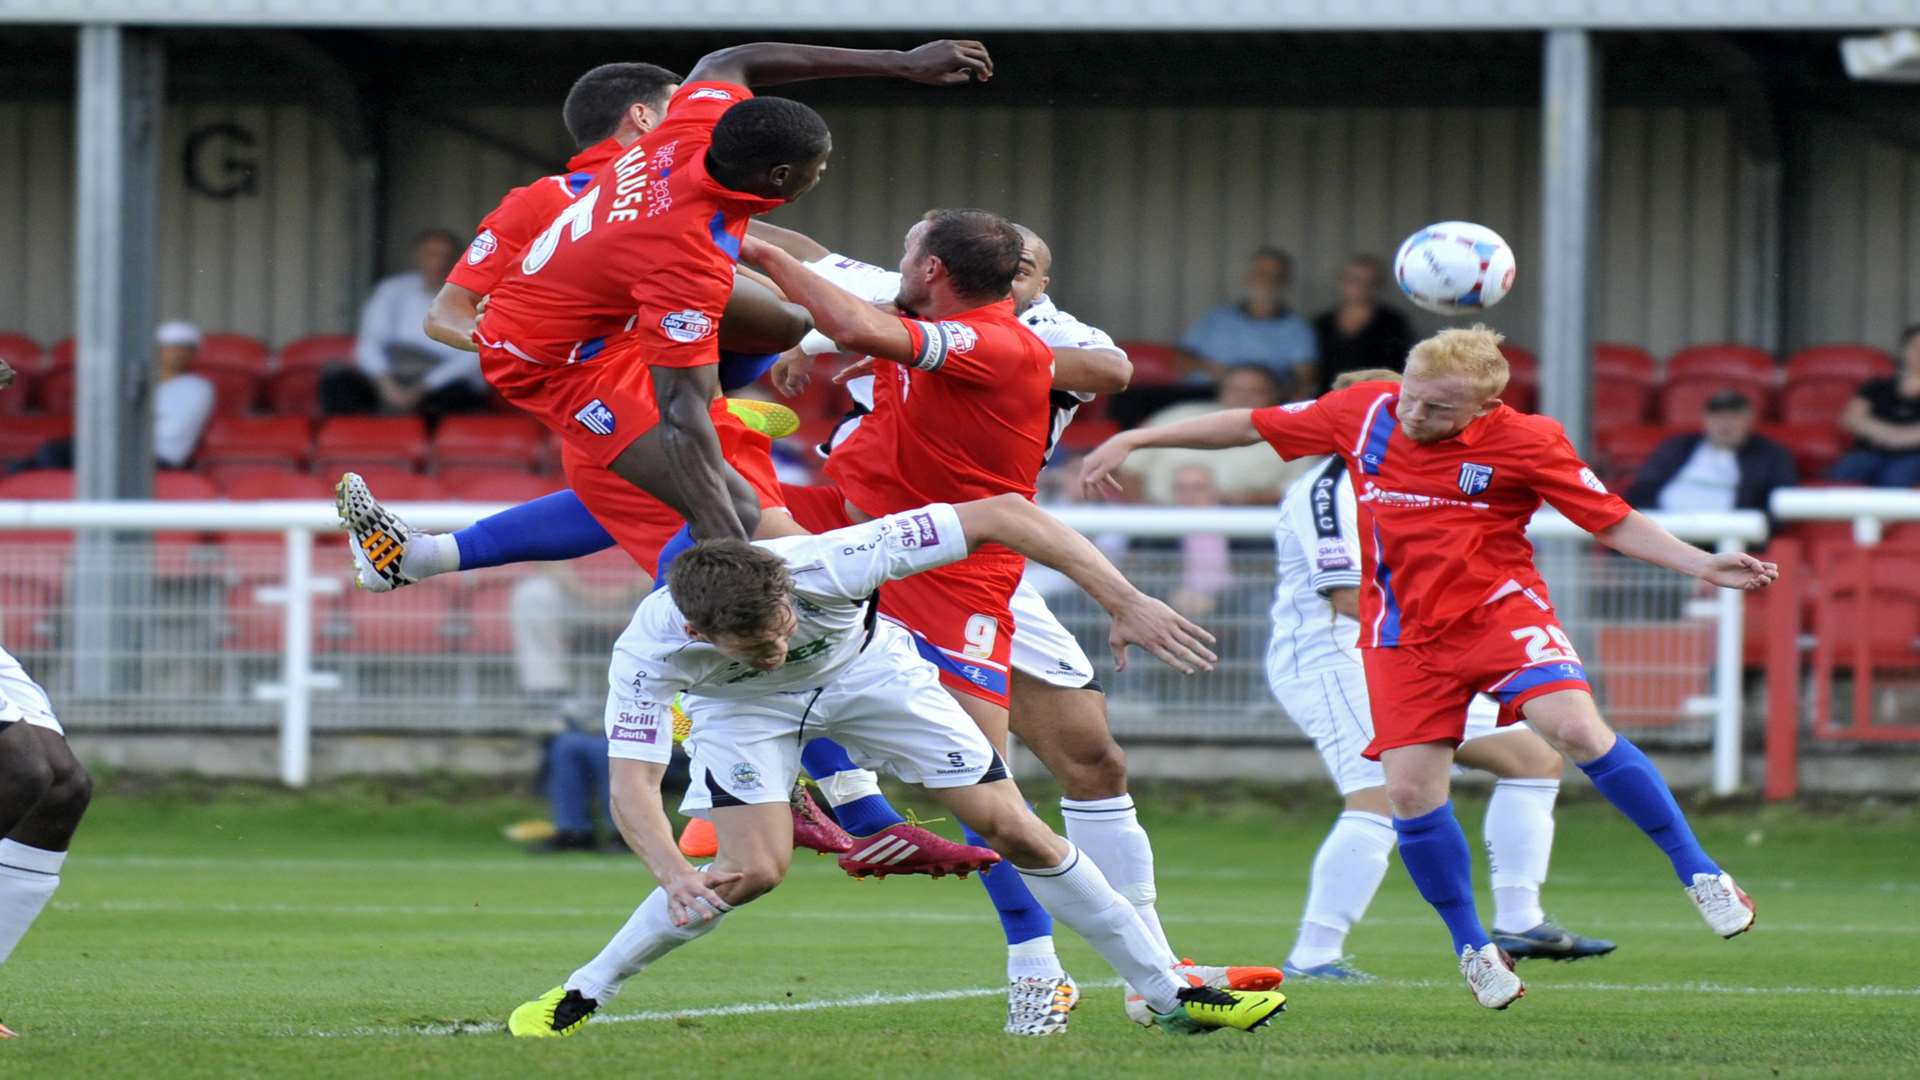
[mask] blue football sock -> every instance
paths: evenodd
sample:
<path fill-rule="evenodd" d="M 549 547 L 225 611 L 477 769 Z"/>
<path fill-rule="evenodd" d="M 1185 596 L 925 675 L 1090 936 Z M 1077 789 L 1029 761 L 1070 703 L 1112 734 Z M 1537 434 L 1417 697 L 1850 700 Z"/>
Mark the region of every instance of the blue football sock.
<path fill-rule="evenodd" d="M 843 829 L 855 836 L 866 837 L 905 820 L 882 794 L 865 796 L 831 808 L 832 813 Z M 801 755 L 802 766 L 810 777 L 820 782 L 833 775 L 860 768 L 843 747 L 827 738 L 814 738 L 803 747 Z"/>
<path fill-rule="evenodd" d="M 1401 859 L 1423 898 L 1439 913 L 1453 938 L 1453 952 L 1456 956 L 1465 948 L 1478 949 L 1491 942 L 1476 909 L 1471 874 L 1471 858 L 1466 838 L 1449 801 L 1430 813 L 1411 819 L 1393 818 Z"/>
<path fill-rule="evenodd" d="M 723 349 L 719 351 L 717 378 L 723 392 L 729 392 L 746 386 L 758 380 L 780 357 L 779 352 L 758 355 L 741 353 Z"/>
<path fill-rule="evenodd" d="M 1003 863 L 979 877 L 998 913 L 1008 945 L 1015 945 L 1052 934 L 1053 920 L 1028 889 L 1023 876 L 1009 863 Z M 964 838 L 969 845 L 987 847 L 983 838 L 971 829 L 963 827 Z"/>
<path fill-rule="evenodd" d="M 519 505 L 483 519 L 452 534 L 460 553 L 460 569 L 464 570 L 532 561 L 557 561 L 573 559 L 611 547 L 616 543 L 571 490 L 563 490 Z"/>
<path fill-rule="evenodd" d="M 1695 837 L 1686 818 L 1658 770 L 1642 751 L 1626 738 L 1617 736 L 1615 745 L 1603 756 L 1580 767 L 1608 801 L 1640 828 L 1668 856 L 1682 884 L 1691 885 L 1695 873 L 1720 874 L 1720 867 L 1707 855 Z"/>
<path fill-rule="evenodd" d="M 676 558 L 695 544 L 689 525 L 683 524 L 679 530 L 663 547 L 656 561 L 656 569 L 653 586 L 655 590 L 664 587 L 667 580 L 668 569 Z"/>

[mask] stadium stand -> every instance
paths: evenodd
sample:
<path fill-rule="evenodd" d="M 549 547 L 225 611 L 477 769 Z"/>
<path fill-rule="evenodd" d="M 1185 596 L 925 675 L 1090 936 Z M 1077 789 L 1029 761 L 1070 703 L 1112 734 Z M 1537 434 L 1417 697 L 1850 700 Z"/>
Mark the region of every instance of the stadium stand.
<path fill-rule="evenodd" d="M 1785 381 L 1790 385 L 1800 380 L 1820 378 L 1847 379 L 1859 382 L 1894 374 L 1894 359 L 1884 351 L 1872 346 L 1856 344 L 1830 344 L 1802 349 L 1790 356 L 1785 366 Z"/>
<path fill-rule="evenodd" d="M 1171 345 L 1141 341 L 1126 341 L 1117 344 L 1127 353 L 1134 368 L 1130 386 L 1137 387 L 1170 385 L 1181 381 L 1178 349 Z"/>
<path fill-rule="evenodd" d="M 538 422 L 522 414 L 507 416 L 472 415 L 447 417 L 435 432 L 430 447 L 430 457 L 436 472 L 449 468 L 493 467 L 498 468 L 518 467 L 530 471 L 537 469 L 546 433 Z"/>
<path fill-rule="evenodd" d="M 323 475 L 348 469 L 364 471 L 363 466 L 394 466 L 410 471 L 418 469 L 426 459 L 428 446 L 424 424 L 418 417 L 340 417 L 325 421 L 319 429 L 312 452 L 312 466 L 315 472 Z"/>
<path fill-rule="evenodd" d="M 311 444 L 311 424 L 302 416 L 260 416 L 240 417 L 222 416 L 214 419 L 203 437 L 196 456 L 196 463 L 199 468 L 210 471 L 238 465 L 277 465 L 303 467 L 308 457 Z"/>
<path fill-rule="evenodd" d="M 1611 342 L 1599 342 L 1594 345 L 1592 369 L 1596 376 L 1605 375 L 1629 379 L 1635 379 L 1648 386 L 1655 384 L 1659 378 L 1656 361 L 1652 354 L 1638 346 Z"/>
<path fill-rule="evenodd" d="M 1686 423 L 1694 421 L 1703 413 L 1706 401 L 1716 393 L 1730 389 L 1741 391 L 1753 402 L 1757 416 L 1766 417 L 1772 414 L 1772 381 L 1741 373 L 1730 367 L 1725 371 L 1681 374 L 1671 373 L 1660 391 L 1660 416 L 1668 423 Z"/>
<path fill-rule="evenodd" d="M 1744 375 L 1768 385 L 1778 382 L 1779 366 L 1772 355 L 1764 349 L 1731 343 L 1716 343 L 1685 348 L 1669 357 L 1665 371 L 1667 381 L 1698 376 L 1722 376 L 1737 377 Z"/>

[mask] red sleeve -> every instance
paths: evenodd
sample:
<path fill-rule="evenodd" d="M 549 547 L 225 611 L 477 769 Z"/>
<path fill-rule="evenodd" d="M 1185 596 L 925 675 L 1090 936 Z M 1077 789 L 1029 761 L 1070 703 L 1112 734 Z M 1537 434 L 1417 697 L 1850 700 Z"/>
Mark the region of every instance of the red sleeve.
<path fill-rule="evenodd" d="M 481 222 L 475 238 L 447 278 L 448 282 L 482 295 L 490 293 L 519 259 L 527 246 L 570 200 L 559 178 L 547 177 L 533 184 L 515 188 Z"/>
<path fill-rule="evenodd" d="M 1355 425 L 1345 419 L 1349 406 L 1348 399 L 1358 387 L 1326 394 L 1318 399 L 1256 409 L 1251 413 L 1256 432 L 1283 458 L 1290 459 L 1351 450 Z"/>
<path fill-rule="evenodd" d="M 1631 507 L 1620 497 L 1609 492 L 1593 470 L 1579 458 L 1559 423 L 1541 417 L 1541 442 L 1525 460 L 1532 487 L 1549 504 L 1577 525 L 1589 532 L 1598 532 L 1617 524 L 1631 512 Z"/>
<path fill-rule="evenodd" d="M 1005 378 L 1008 365 L 1027 362 L 1044 349 L 1051 374 L 1051 350 L 1023 330 L 1001 325 L 954 321 L 935 322 L 901 317 L 912 344 L 913 355 L 907 366 L 967 383 L 990 384 Z"/>
<path fill-rule="evenodd" d="M 719 276 L 706 266 L 682 266 L 674 273 L 656 273 L 641 278 L 631 290 L 638 309 L 634 331 L 642 359 L 649 365 L 683 368 L 714 364 L 719 362 L 717 330 L 732 289 L 731 275 Z"/>
<path fill-rule="evenodd" d="M 649 141 L 657 144 L 663 135 L 669 138 L 683 129 L 709 133 L 724 112 L 735 104 L 755 96 L 743 85 L 718 81 L 702 81 L 684 83 L 669 101 L 666 118 L 649 135 Z"/>

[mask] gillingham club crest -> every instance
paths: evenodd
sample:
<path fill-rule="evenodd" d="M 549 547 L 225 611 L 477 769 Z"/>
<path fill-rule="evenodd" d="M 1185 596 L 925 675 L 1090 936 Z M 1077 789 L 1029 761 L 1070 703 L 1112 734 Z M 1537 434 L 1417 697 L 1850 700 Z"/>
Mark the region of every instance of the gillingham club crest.
<path fill-rule="evenodd" d="M 1487 489 L 1495 470 L 1489 466 L 1467 462 L 1460 466 L 1457 482 L 1459 489 L 1463 494 L 1471 496 L 1479 494 Z"/>

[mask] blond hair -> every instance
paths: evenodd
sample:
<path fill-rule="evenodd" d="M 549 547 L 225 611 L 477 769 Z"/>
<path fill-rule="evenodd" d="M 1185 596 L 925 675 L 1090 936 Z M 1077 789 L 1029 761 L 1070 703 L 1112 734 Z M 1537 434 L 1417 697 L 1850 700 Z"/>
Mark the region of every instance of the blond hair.
<path fill-rule="evenodd" d="M 1448 328 L 1416 344 L 1409 354 L 1407 365 L 1410 373 L 1416 363 L 1421 366 L 1420 374 L 1435 377 L 1459 376 L 1468 379 L 1488 399 L 1496 397 L 1506 388 L 1510 375 L 1508 364 L 1499 347 L 1504 337 L 1481 323 L 1468 328 Z"/>
<path fill-rule="evenodd" d="M 1343 390 L 1359 383 L 1381 381 L 1399 383 L 1402 378 L 1401 374 L 1389 369 L 1378 368 L 1354 370 L 1342 373 L 1335 378 L 1331 385 L 1331 390 Z"/>

